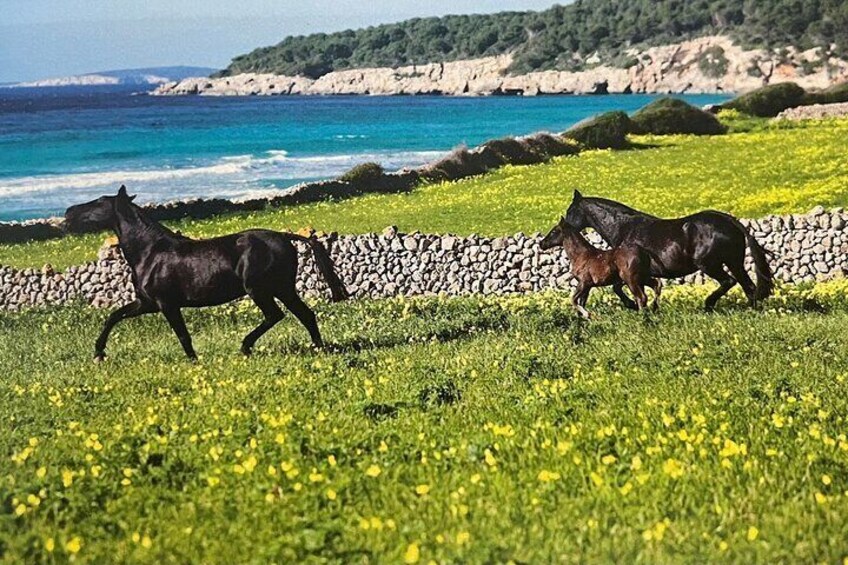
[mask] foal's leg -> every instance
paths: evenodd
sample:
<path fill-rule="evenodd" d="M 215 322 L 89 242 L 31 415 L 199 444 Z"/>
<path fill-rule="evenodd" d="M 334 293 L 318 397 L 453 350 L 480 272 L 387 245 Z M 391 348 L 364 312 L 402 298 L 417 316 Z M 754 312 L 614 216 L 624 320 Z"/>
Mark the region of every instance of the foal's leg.
<path fill-rule="evenodd" d="M 148 313 L 153 313 L 156 309 L 152 304 L 136 299 L 136 300 L 121 307 L 111 313 L 105 322 L 102 330 L 95 344 L 95 361 L 102 361 L 105 357 L 105 350 L 108 338 L 111 331 L 118 322 Z"/>
<path fill-rule="evenodd" d="M 627 296 L 623 289 L 624 286 L 623 283 L 617 283 L 613 285 L 613 289 L 616 295 L 619 297 L 625 308 L 633 310 L 637 310 L 637 306 L 635 302 Z"/>
<path fill-rule="evenodd" d="M 627 285 L 634 297 L 637 305 L 637 310 L 641 311 L 645 309 L 647 305 L 647 297 L 645 293 L 643 285 L 632 277 L 629 277 L 626 281 Z"/>
<path fill-rule="evenodd" d="M 281 291 L 277 296 L 284 304 L 298 319 L 307 329 L 309 333 L 314 347 L 319 349 L 324 347 L 314 312 L 307 306 L 297 294 L 295 288 L 292 286 Z"/>
<path fill-rule="evenodd" d="M 592 287 L 580 282 L 576 288 L 572 297 L 572 302 L 573 306 L 582 317 L 586 319 L 590 319 L 590 313 L 586 310 L 585 305 Z"/>
<path fill-rule="evenodd" d="M 702 272 L 713 278 L 719 282 L 720 287 L 708 296 L 705 302 L 705 310 L 709 312 L 713 311 L 718 300 L 728 292 L 736 284 L 736 280 L 725 271 L 720 264 L 716 266 L 712 265 L 701 267 Z"/>
<path fill-rule="evenodd" d="M 268 293 L 262 293 L 254 291 L 250 293 L 250 296 L 263 313 L 265 319 L 252 331 L 244 338 L 241 348 L 243 355 L 250 355 L 255 342 L 281 320 L 283 319 L 284 313 L 277 304 L 272 294 Z"/>
<path fill-rule="evenodd" d="M 652 310 L 657 311 L 659 310 L 659 304 L 662 287 L 663 285 L 661 279 L 657 278 L 650 278 L 649 283 L 654 292 L 654 299 L 652 303 Z"/>
<path fill-rule="evenodd" d="M 185 322 L 180 310 L 178 307 L 160 307 L 166 319 L 178 338 L 187 356 L 192 360 L 196 360 L 197 356 L 192 345 L 192 340 L 185 324 Z"/>

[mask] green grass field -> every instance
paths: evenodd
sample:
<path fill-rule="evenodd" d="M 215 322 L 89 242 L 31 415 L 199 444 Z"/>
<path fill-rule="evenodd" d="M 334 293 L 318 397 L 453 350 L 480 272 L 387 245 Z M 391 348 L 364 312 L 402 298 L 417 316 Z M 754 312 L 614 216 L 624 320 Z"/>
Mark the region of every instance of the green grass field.
<path fill-rule="evenodd" d="M 783 289 L 763 313 L 744 309 L 739 293 L 713 316 L 699 311 L 706 288 L 670 288 L 663 312 L 647 318 L 618 309 L 603 292 L 593 306 L 598 318 L 586 324 L 576 318 L 562 293 L 511 298 L 387 300 L 318 305 L 319 321 L 332 351 L 311 353 L 305 331 L 290 317 L 265 337 L 253 359 L 238 355 L 238 341 L 259 319 L 258 311 L 244 304 L 188 313 L 201 361 L 189 364 L 162 318 L 146 317 L 118 326 L 104 365 L 91 363 L 92 343 L 106 312 L 80 307 L 0 315 L 0 414 L 7 432 L 0 434 L 2 502 L 0 517 L 0 559 L 8 563 L 95 562 L 470 562 L 840 562 L 848 553 L 848 440 L 846 433 L 848 357 L 846 283 Z"/>
<path fill-rule="evenodd" d="M 742 217 L 758 217 L 771 213 L 805 213 L 817 204 L 829 207 L 848 205 L 848 170 L 845 166 L 845 141 L 848 137 L 848 120 L 801 124 L 787 124 L 776 126 L 742 123 L 740 128 L 755 131 L 712 137 L 673 136 L 635 139 L 646 148 L 628 151 L 594 151 L 536 166 L 508 167 L 480 177 L 419 188 L 411 193 L 398 195 L 371 195 L 340 202 L 291 207 L 196 221 L 184 221 L 173 224 L 185 233 L 200 238 L 256 227 L 296 230 L 307 226 L 327 232 L 353 233 L 378 232 L 389 225 L 397 225 L 403 231 L 492 235 L 547 231 L 569 203 L 573 188 L 581 188 L 585 194 L 614 198 L 646 211 L 665 216 L 680 215 L 707 208 L 717 208 Z M 21 245 L 0 245 L 0 264 L 21 267 L 40 267 L 47 263 L 59 268 L 93 259 L 104 235 L 90 235 Z"/>

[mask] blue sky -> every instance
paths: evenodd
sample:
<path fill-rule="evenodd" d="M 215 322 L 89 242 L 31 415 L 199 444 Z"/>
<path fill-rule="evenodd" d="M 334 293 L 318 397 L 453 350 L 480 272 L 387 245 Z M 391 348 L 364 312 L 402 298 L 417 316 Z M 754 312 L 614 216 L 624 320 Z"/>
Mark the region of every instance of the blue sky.
<path fill-rule="evenodd" d="M 506 10 L 537 10 L 549 7 L 555 0 L 321 0 L 306 2 L 254 0 L 0 0 L 0 82 L 22 81 L 115 69 L 185 64 L 221 68 L 233 57 L 257 47 L 276 43 L 287 35 L 339 30 L 396 21 L 412 17 L 462 13 L 485 13 Z"/>

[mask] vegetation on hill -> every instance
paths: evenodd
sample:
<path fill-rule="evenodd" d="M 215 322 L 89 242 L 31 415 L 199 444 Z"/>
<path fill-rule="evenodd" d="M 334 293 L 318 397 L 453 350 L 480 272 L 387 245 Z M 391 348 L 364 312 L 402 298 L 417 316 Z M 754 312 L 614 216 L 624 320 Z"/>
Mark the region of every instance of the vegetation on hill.
<path fill-rule="evenodd" d="M 675 0 L 578 0 L 570 4 L 538 12 L 507 12 L 483 15 L 454 15 L 437 18 L 418 18 L 402 22 L 334 33 L 288 37 L 276 45 L 260 48 L 235 58 L 220 74 L 224 76 L 247 72 L 261 72 L 318 77 L 331 71 L 354 68 L 396 66 L 458 60 L 509 53 L 516 55 L 511 72 L 520 73 L 536 70 L 581 68 L 588 56 L 596 52 L 623 66 L 636 62 L 622 55 L 630 45 L 655 45 L 711 33 L 729 33 L 746 45 L 776 48 L 795 46 L 805 49 L 836 44 L 838 53 L 844 54 L 848 44 L 848 10 L 844 1 L 832 0 L 707 0 L 696 2 L 682 2 Z M 712 57 L 708 62 L 712 72 L 721 67 L 721 57 Z"/>
<path fill-rule="evenodd" d="M 457 182 L 436 183 L 402 194 L 373 194 L 339 202 L 327 202 L 172 223 L 175 228 L 192 237 L 208 237 L 255 227 L 297 230 L 308 226 L 327 232 L 354 233 L 379 232 L 389 225 L 397 225 L 404 232 L 419 230 L 423 232 L 496 235 L 547 230 L 563 210 L 574 187 L 584 188 L 586 193 L 617 199 L 652 213 L 666 216 L 679 215 L 713 207 L 744 217 L 758 217 L 770 213 L 805 213 L 816 205 L 848 207 L 848 172 L 844 166 L 843 141 L 848 133 L 848 120 L 815 123 L 781 122 L 774 124 L 733 114 L 730 131 L 753 130 L 746 133 L 710 137 L 660 136 L 631 137 L 637 149 L 626 151 L 586 151 L 577 156 L 555 158 L 551 163 L 531 166 L 509 166 L 487 174 Z M 38 268 L 50 262 L 56 269 L 94 259 L 104 234 L 92 234 L 26 244 L 0 245 L 0 264 Z M 494 147 L 497 151 L 512 152 L 507 145 Z"/>
<path fill-rule="evenodd" d="M 838 563 L 848 552 L 844 526 L 848 503 L 848 441 L 845 437 L 848 307 L 844 281 L 814 287 L 784 288 L 760 312 L 741 307 L 742 294 L 735 290 L 718 315 L 699 311 L 710 286 L 668 288 L 662 312 L 646 319 L 620 308 L 609 290 L 597 293 L 592 309 L 600 316 L 587 324 L 577 319 L 565 292 L 508 298 L 406 299 L 316 304 L 329 352 L 310 353 L 304 329 L 290 316 L 262 338 L 252 359 L 238 354 L 239 339 L 262 318 L 250 301 L 215 309 L 185 311 L 201 360 L 190 364 L 161 315 L 130 319 L 116 329 L 107 362 L 92 365 L 91 345 L 107 313 L 83 306 L 0 315 L 0 418 L 8 424 L 0 438 L 3 505 L 0 544 L 5 562 L 54 563 L 429 562 L 768 562 Z"/>

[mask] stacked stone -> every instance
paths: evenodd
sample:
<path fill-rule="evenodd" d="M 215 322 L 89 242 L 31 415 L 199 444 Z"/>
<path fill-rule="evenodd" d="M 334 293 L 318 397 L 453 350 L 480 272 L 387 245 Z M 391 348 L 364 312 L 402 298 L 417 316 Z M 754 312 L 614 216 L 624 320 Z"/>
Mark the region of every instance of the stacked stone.
<path fill-rule="evenodd" d="M 334 240 L 324 240 L 339 273 L 352 295 L 357 298 L 378 298 L 396 296 L 491 294 L 519 293 L 568 288 L 573 282 L 567 257 L 562 250 L 540 251 L 541 234 L 489 238 L 473 235 L 462 237 L 452 235 L 402 234 L 392 227 L 379 234 L 344 236 Z M 770 255 L 769 262 L 778 280 L 793 283 L 831 278 L 848 273 L 848 234 L 845 229 L 848 216 L 840 209 L 829 212 L 818 206 L 808 215 L 775 216 L 742 221 Z M 64 273 L 56 273 L 48 265 L 41 270 L 0 267 L 0 310 L 18 310 L 24 307 L 65 303 L 78 300 L 100 307 L 112 307 L 134 299 L 129 269 L 116 248 L 104 248 L 97 262 L 69 268 Z M 329 295 L 326 287 L 305 245 L 297 244 L 301 253 L 296 286 L 306 295 Z M 678 282 L 701 283 L 704 276 L 695 273 Z M 599 247 L 605 247 L 599 236 L 593 232 L 587 235 L 591 243 Z M 749 256 L 748 269 L 754 270 Z"/>

